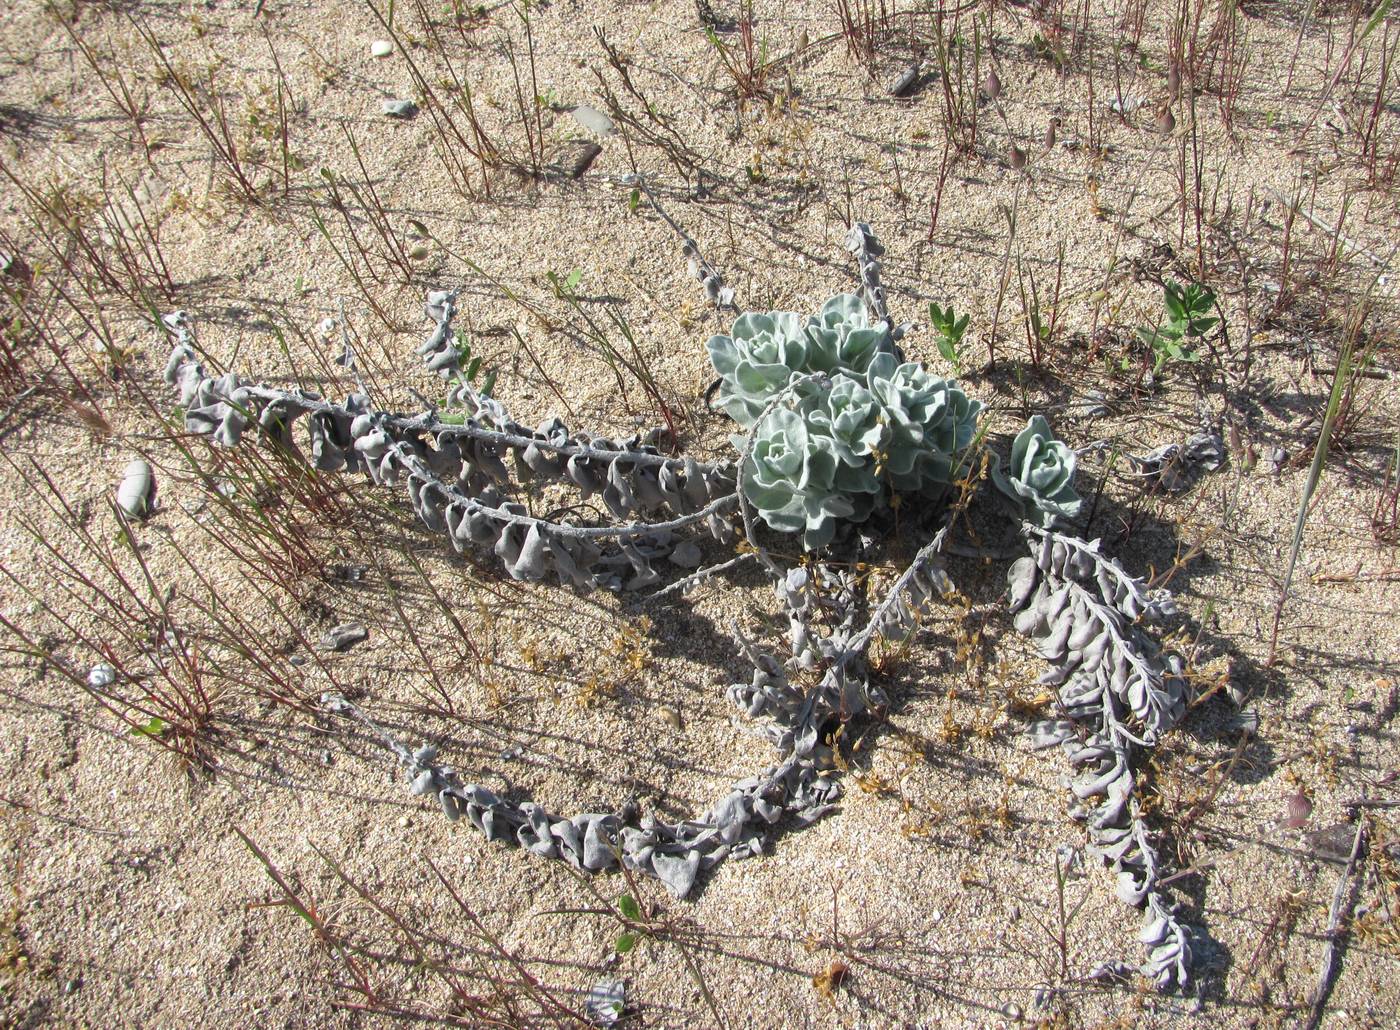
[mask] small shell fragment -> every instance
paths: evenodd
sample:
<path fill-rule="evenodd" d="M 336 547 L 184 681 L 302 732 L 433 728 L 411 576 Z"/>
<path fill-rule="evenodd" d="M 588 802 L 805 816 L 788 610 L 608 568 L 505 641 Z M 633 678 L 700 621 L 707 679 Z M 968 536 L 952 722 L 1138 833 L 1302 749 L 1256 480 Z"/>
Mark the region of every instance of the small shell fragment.
<path fill-rule="evenodd" d="M 407 120 L 416 116 L 418 108 L 415 102 L 410 99 L 386 99 L 381 102 L 381 111 L 384 116 L 394 118 Z"/>

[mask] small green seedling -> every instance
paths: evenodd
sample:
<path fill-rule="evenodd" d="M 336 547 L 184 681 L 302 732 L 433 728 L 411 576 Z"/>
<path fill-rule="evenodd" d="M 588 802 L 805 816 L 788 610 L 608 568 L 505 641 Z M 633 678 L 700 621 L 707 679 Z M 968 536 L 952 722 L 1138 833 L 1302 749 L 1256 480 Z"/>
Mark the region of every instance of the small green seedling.
<path fill-rule="evenodd" d="M 1163 283 L 1167 321 L 1154 329 L 1138 328 L 1138 336 L 1154 353 L 1153 374 L 1158 373 L 1170 361 L 1192 363 L 1200 360 L 1196 351 L 1187 348 L 1185 341 L 1200 338 L 1221 320 L 1216 315 L 1207 314 L 1215 308 L 1215 294 L 1208 288 L 1196 282 L 1184 287 L 1169 279 Z"/>
<path fill-rule="evenodd" d="M 1067 64 L 1067 58 L 1058 41 L 1041 33 L 1035 33 L 1031 41 L 1031 48 L 1035 56 L 1051 64 L 1058 69 L 1063 70 Z"/>
<path fill-rule="evenodd" d="M 135 737 L 143 736 L 157 738 L 163 735 L 168 727 L 167 722 L 158 716 L 152 716 L 147 722 L 133 726 L 129 735 Z"/>
<path fill-rule="evenodd" d="M 639 923 L 643 919 L 639 904 L 631 894 L 624 893 L 619 898 L 617 904 L 618 910 L 625 919 L 633 923 Z M 614 950 L 619 955 L 626 954 L 634 948 L 640 937 L 639 932 L 627 931 L 619 934 L 615 941 Z"/>
<path fill-rule="evenodd" d="M 546 277 L 558 297 L 565 299 L 573 295 L 581 281 L 583 274 L 582 270 L 575 268 L 570 271 L 566 277 L 561 278 L 556 272 L 550 271 L 546 273 Z"/>
<path fill-rule="evenodd" d="M 455 337 L 460 366 L 462 370 L 459 374 L 459 380 L 475 386 L 478 393 L 483 396 L 490 396 L 495 384 L 497 374 L 495 370 L 488 370 L 482 376 L 483 359 L 482 355 L 473 355 L 470 341 L 465 332 L 459 329 L 456 333 Z"/>
<path fill-rule="evenodd" d="M 937 344 L 940 355 L 952 365 L 956 374 L 961 372 L 960 345 L 970 319 L 966 314 L 958 318 L 951 304 L 943 309 L 935 302 L 930 302 L 930 322 L 938 336 Z"/>

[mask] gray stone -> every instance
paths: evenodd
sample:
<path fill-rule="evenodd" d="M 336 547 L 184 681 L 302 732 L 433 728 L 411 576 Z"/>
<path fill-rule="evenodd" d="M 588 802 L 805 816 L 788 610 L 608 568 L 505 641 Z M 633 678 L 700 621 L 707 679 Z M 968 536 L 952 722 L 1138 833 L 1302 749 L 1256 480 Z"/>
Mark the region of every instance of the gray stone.
<path fill-rule="evenodd" d="M 894 97 L 904 97 L 911 93 L 918 82 L 921 70 L 919 64 L 915 62 L 904 69 L 888 86 L 888 92 Z"/>
<path fill-rule="evenodd" d="M 327 651 L 343 652 L 366 639 L 368 635 L 367 627 L 357 621 L 338 625 L 327 631 L 322 637 L 320 643 L 320 649 Z"/>
<path fill-rule="evenodd" d="M 703 554 L 696 542 L 687 540 L 675 547 L 669 557 L 671 562 L 679 567 L 689 569 L 698 568 L 703 559 Z"/>

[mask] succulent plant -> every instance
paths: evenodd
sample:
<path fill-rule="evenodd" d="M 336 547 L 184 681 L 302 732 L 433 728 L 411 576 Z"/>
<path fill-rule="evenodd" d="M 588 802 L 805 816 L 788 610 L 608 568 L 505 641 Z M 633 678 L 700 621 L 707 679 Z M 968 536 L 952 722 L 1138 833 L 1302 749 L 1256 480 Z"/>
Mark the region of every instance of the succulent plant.
<path fill-rule="evenodd" d="M 789 312 L 750 313 L 707 345 L 723 384 L 722 403 L 748 431 L 738 468 L 663 456 L 640 434 L 626 441 L 572 432 L 558 417 L 530 429 L 471 384 L 454 338 L 455 293 L 434 290 L 425 308 L 436 327 L 418 352 L 452 386 L 447 409 L 411 416 L 374 410 L 363 392 L 338 405 L 318 396 L 206 375 L 182 312 L 161 320 L 175 339 L 166 379 L 180 391 L 187 429 L 233 447 L 252 427 L 295 453 L 290 427 L 305 417 L 315 467 L 363 472 L 377 483 L 405 482 L 418 519 L 461 550 L 492 550 L 512 578 L 633 591 L 655 587 L 671 566 L 694 571 L 707 557 L 685 529 L 705 530 L 722 543 L 733 539 L 726 513 L 747 498 L 772 528 L 800 534 L 807 549 L 827 546 L 841 519 L 864 520 L 891 490 L 939 491 L 963 475 L 981 409 L 959 386 L 899 357 L 879 278 L 879 244 L 865 225 L 854 225 L 846 241 L 860 266 L 865 299 L 839 294 L 806 320 Z M 431 745 L 409 750 L 342 696 L 321 696 L 327 709 L 358 720 L 398 756 L 415 795 L 434 795 L 446 818 L 466 822 L 486 837 L 592 872 L 621 868 L 656 877 L 679 898 L 693 891 L 700 873 L 725 859 L 759 855 L 777 823 L 808 825 L 833 810 L 840 797 L 829 729 L 889 701 L 872 682 L 867 653 L 876 635 L 898 642 L 917 632 L 931 601 L 954 590 L 940 557 L 961 505 L 943 505 L 940 526 L 878 602 L 858 564 L 815 559 L 785 570 L 757 547 L 647 593 L 648 601 L 683 592 L 752 557 L 768 568 L 788 617 L 787 658 L 734 633 L 753 674 L 730 684 L 726 693 L 778 748 L 778 763 L 738 782 L 700 816 L 673 824 L 635 807 L 560 817 L 534 802 L 460 782 Z M 1038 416 L 1017 436 L 1008 468 L 994 470 L 998 487 L 1016 502 L 1029 554 L 1011 566 L 1008 599 L 1018 630 L 1029 635 L 1051 667 L 1040 683 L 1057 689 L 1057 718 L 1032 727 L 1035 747 L 1063 746 L 1075 775 L 1070 782 L 1093 849 L 1116 869 L 1121 899 L 1146 908 L 1144 973 L 1161 988 L 1188 984 L 1196 932 L 1181 921 L 1164 886 L 1172 881 L 1136 788 L 1148 765 L 1133 760 L 1183 718 L 1191 699 L 1182 659 L 1149 638 L 1139 620 L 1173 614 L 1166 593 L 1150 591 L 1092 543 L 1050 528 L 1082 507 L 1073 485 L 1075 456 Z M 534 517 L 514 496 L 534 480 L 600 497 L 603 526 Z M 1171 446 L 1135 462 L 1145 471 L 1180 460 L 1209 460 L 1222 449 L 1217 437 Z M 99 692 L 117 681 L 111 666 L 96 665 L 87 684 Z M 686 243 L 708 293 L 720 281 Z M 328 633 L 326 648 L 365 630 L 349 623 Z M 1104 963 L 1088 978 L 1131 973 L 1124 963 Z"/>
<path fill-rule="evenodd" d="M 863 373 L 877 354 L 887 353 L 887 329 L 882 322 L 872 322 L 866 304 L 860 297 L 850 294 L 839 294 L 828 300 L 817 315 L 809 319 L 806 325 L 809 371 Z"/>
<path fill-rule="evenodd" d="M 955 383 L 927 373 L 918 363 L 900 361 L 894 353 L 886 320 L 873 321 L 864 299 L 840 293 L 804 322 L 791 313 L 745 314 L 736 320 L 731 336 L 713 336 L 706 345 L 721 380 L 720 404 L 742 425 L 750 427 L 761 418 L 751 455 L 740 474 L 743 491 L 770 528 L 801 533 L 807 549 L 822 547 L 833 537 L 837 519 L 865 520 L 888 489 L 930 492 L 952 481 L 974 436 L 981 403 L 971 400 Z M 777 409 L 764 413 L 785 390 L 790 394 Z"/>
<path fill-rule="evenodd" d="M 1074 487 L 1074 476 L 1077 460 L 1075 452 L 1055 437 L 1047 420 L 1042 415 L 1034 415 L 1014 440 L 1008 468 L 1003 470 L 998 463 L 992 467 L 993 481 L 1004 494 L 1020 507 L 1024 518 L 1045 528 L 1052 528 L 1059 520 L 1075 518 L 1083 503 Z"/>
<path fill-rule="evenodd" d="M 791 312 L 774 311 L 767 313 L 745 313 L 736 320 L 729 336 L 713 335 L 706 344 L 712 363 L 721 378 L 720 404 L 735 421 L 747 428 L 757 420 L 772 397 L 788 386 L 792 378 L 808 371 L 808 341 L 802 316 Z"/>
<path fill-rule="evenodd" d="M 888 330 L 883 321 L 873 321 L 864 301 L 856 295 L 838 294 L 826 302 L 818 314 L 804 317 L 792 312 L 745 313 L 736 320 L 729 335 L 713 335 L 706 345 L 713 365 L 721 378 L 719 405 L 742 426 L 749 428 L 760 416 L 770 400 L 789 385 L 794 377 L 815 372 L 862 377 L 878 354 L 888 354 L 891 348 Z"/>
<path fill-rule="evenodd" d="M 968 398 L 956 383 L 930 374 L 915 362 L 898 363 L 893 355 L 878 354 L 867 371 L 868 388 L 880 404 L 891 429 L 882 471 L 888 474 L 891 484 L 898 490 L 925 490 L 950 483 L 958 464 L 957 457 L 970 445 L 976 433 L 976 421 L 983 404 Z"/>
<path fill-rule="evenodd" d="M 436 326 L 420 350 L 429 368 L 453 384 L 447 410 L 409 416 L 374 410 L 363 392 L 338 405 L 311 393 L 266 387 L 205 373 L 183 312 L 162 319 L 175 344 L 165 378 L 179 389 L 188 429 L 230 448 L 251 430 L 296 453 L 290 428 L 304 417 L 316 469 L 362 471 L 376 483 L 405 482 L 417 517 L 461 552 L 472 546 L 493 552 L 514 579 L 633 591 L 653 588 L 664 576 L 658 563 L 694 570 L 706 557 L 687 529 L 731 541 L 728 512 L 747 498 L 771 527 L 798 534 L 810 550 L 831 542 L 839 520 L 864 520 L 893 489 L 932 494 L 963 474 L 982 408 L 956 385 L 898 357 L 878 272 L 881 249 L 867 225 L 855 225 L 846 240 L 860 267 L 864 298 L 839 294 L 808 318 L 785 312 L 741 315 L 730 334 L 708 341 L 726 409 L 746 428 L 739 468 L 663 456 L 641 433 L 626 441 L 572 432 L 556 417 L 531 430 L 471 384 L 453 335 L 455 292 L 433 291 L 424 310 Z M 878 601 L 870 577 L 849 561 L 810 560 L 785 571 L 758 546 L 648 593 L 647 600 L 684 592 L 749 558 L 765 564 L 788 616 L 787 657 L 748 640 L 734 623 L 735 642 L 753 670 L 725 692 L 779 749 L 776 763 L 736 783 L 701 815 L 674 824 L 629 804 L 616 811 L 557 816 L 536 803 L 461 782 L 430 745 L 411 751 L 342 696 L 322 695 L 325 708 L 358 721 L 398 756 L 414 794 L 435 796 L 446 818 L 468 823 L 484 836 L 593 873 L 621 868 L 653 876 L 680 898 L 693 890 L 701 873 L 728 859 L 759 855 L 775 826 L 809 825 L 834 810 L 840 797 L 830 728 L 889 701 L 872 681 L 868 653 L 875 636 L 899 642 L 917 631 L 931 602 L 954 591 L 940 556 L 962 506 L 945 505 L 936 532 Z M 1129 574 L 1093 542 L 1053 530 L 1055 520 L 1078 513 L 1074 455 L 1038 416 L 1017 436 L 1007 468 L 994 469 L 994 480 L 1023 516 L 1019 531 L 1030 552 L 1010 568 L 1008 600 L 1018 630 L 1029 635 L 1051 667 L 1040 683 L 1057 689 L 1057 717 L 1031 727 L 1035 747 L 1063 747 L 1076 774 L 1070 782 L 1093 849 L 1115 868 L 1121 899 L 1146 908 L 1144 974 L 1162 988 L 1188 983 L 1196 933 L 1180 920 L 1165 887 L 1173 881 L 1136 788 L 1151 766 L 1136 760 L 1184 717 L 1191 699 L 1183 660 L 1154 642 L 1141 623 L 1173 614 L 1170 599 Z M 535 517 L 514 495 L 533 481 L 600 497 L 601 526 Z M 685 250 L 707 291 L 723 307 L 733 296 L 687 238 Z M 1178 460 L 1208 460 L 1222 448 L 1217 438 L 1187 441 Z M 88 672 L 88 687 L 102 692 L 119 678 L 101 663 Z M 1164 450 L 1135 461 L 1146 473 L 1175 459 Z M 1128 975 L 1132 967 L 1109 961 L 1088 977 Z M 361 634 L 363 626 L 349 623 L 326 637 Z M 137 475 L 130 496 L 151 505 Z"/>
<path fill-rule="evenodd" d="M 947 384 L 947 400 L 942 419 L 925 427 L 926 455 L 924 462 L 925 485 L 949 483 L 963 471 L 964 457 L 978 434 L 978 419 L 984 407 L 983 402 L 971 398 L 950 379 Z"/>
<path fill-rule="evenodd" d="M 844 375 L 837 375 L 830 388 L 814 396 L 808 403 L 806 417 L 813 429 L 831 438 L 837 455 L 846 468 L 860 468 L 869 464 L 873 455 L 883 450 L 889 435 L 888 425 L 883 410 L 873 394 L 859 382 Z"/>
<path fill-rule="evenodd" d="M 754 444 L 740 471 L 740 484 L 745 495 L 768 525 L 783 532 L 802 532 L 804 546 L 814 550 L 826 545 L 835 533 L 836 519 L 853 516 L 856 510 L 850 499 L 835 485 L 839 461 L 832 438 L 810 430 L 808 422 L 799 412 L 779 406 L 764 417 L 754 432 Z"/>

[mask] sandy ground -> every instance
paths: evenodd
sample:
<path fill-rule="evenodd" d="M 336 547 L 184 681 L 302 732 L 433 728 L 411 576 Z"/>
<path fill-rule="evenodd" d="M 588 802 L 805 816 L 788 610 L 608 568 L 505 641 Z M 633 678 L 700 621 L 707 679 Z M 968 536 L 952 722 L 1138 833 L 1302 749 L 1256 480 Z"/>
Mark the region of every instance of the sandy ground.
<path fill-rule="evenodd" d="M 1396 550 L 1371 532 L 1398 415 L 1393 267 L 1394 183 L 1370 183 L 1356 147 L 1350 77 L 1324 98 L 1356 12 L 1254 4 L 1242 16 L 1250 63 L 1228 127 L 1215 95 L 1177 101 L 1172 135 L 1154 127 L 1166 87 L 1167 10 L 1150 4 L 1140 51 L 1114 51 L 1124 12 L 1087 5 L 1096 89 L 1092 125 L 1082 56 L 1063 76 L 1032 44 L 1044 27 L 1029 7 L 999 7 L 990 22 L 1001 97 L 978 108 L 977 151 L 949 167 L 930 227 L 944 153 L 943 84 L 928 75 L 908 99 L 887 95 L 929 18 L 897 17 L 877 40 L 873 75 L 847 51 L 834 10 L 821 3 L 755 7 L 769 99 L 743 99 L 688 3 L 540 5 L 525 24 L 513 7 L 482 9 L 458 38 L 447 8 L 433 13 L 488 132 L 508 159 L 529 162 L 510 57 L 546 148 L 590 137 L 567 109 L 605 105 L 604 86 L 671 150 L 626 127 L 579 179 L 482 172 L 459 146 L 446 161 L 430 108 L 403 122 L 380 115 L 381 99 L 415 96 L 410 59 L 438 89 L 445 75 L 416 9 L 400 4 L 394 25 L 407 51 L 372 58 L 371 41 L 388 36 L 367 6 L 306 3 L 47 5 L 21 0 L 0 13 L 1 223 L 42 279 L 62 276 L 28 211 L 61 193 L 91 232 L 111 203 L 155 228 L 173 287 L 161 305 L 188 309 L 210 358 L 255 380 L 349 392 L 323 319 L 344 319 L 378 404 L 409 411 L 442 391 L 415 358 L 425 288 L 461 286 L 463 321 L 516 418 L 624 434 L 656 424 L 656 410 L 634 377 L 619 383 L 546 279 L 578 270 L 581 308 L 612 332 L 608 309 L 625 319 L 691 454 L 723 458 L 730 426 L 699 400 L 710 375 L 702 341 L 726 325 L 687 277 L 673 231 L 617 179 L 638 169 L 749 309 L 807 309 L 856 282 L 841 243 L 850 216 L 876 227 L 894 316 L 916 323 L 907 351 L 946 373 L 926 324 L 929 299 L 972 314 L 962 382 L 989 405 L 997 442 L 1038 410 L 1073 444 L 1110 443 L 1082 464 L 1081 489 L 1105 482 L 1092 530 L 1138 574 L 1191 557 L 1171 579 L 1204 699 L 1143 770 L 1183 911 L 1200 931 L 1196 987 L 1183 996 L 1083 979 L 1104 959 L 1138 960 L 1138 915 L 1113 900 L 1111 876 L 1091 859 L 1062 886 L 1068 925 L 1060 924 L 1056 849 L 1081 847 L 1059 755 L 1031 753 L 1022 737 L 1040 668 L 999 607 L 1005 560 L 957 559 L 950 569 L 971 606 L 941 610 L 885 676 L 889 718 L 865 729 L 841 811 L 802 832 L 781 832 L 761 859 L 724 865 L 686 902 L 612 875 L 590 880 L 481 839 L 408 794 L 390 754 L 360 728 L 314 710 L 322 690 L 341 689 L 410 747 L 433 740 L 466 779 L 567 812 L 614 809 L 630 799 L 672 818 L 702 811 L 733 782 L 768 765 L 772 749 L 723 700 L 723 685 L 745 672 L 727 625 L 771 633 L 772 594 L 756 575 L 737 574 L 640 621 L 614 598 L 509 583 L 487 559 L 468 563 L 419 526 L 394 492 L 338 481 L 319 512 L 263 496 L 277 523 L 305 534 L 309 566 L 273 586 L 276 558 L 235 540 L 190 461 L 233 477 L 241 466 L 173 442 L 155 414 L 173 404 L 158 379 L 167 347 L 126 296 L 102 305 L 120 354 L 96 354 L 92 330 L 60 306 L 56 337 L 108 423 L 100 432 L 49 390 L 7 414 L 0 472 L 0 604 L 46 654 L 84 671 L 139 613 L 95 557 L 109 552 L 143 603 L 195 634 L 218 602 L 237 612 L 301 705 L 271 701 L 268 670 L 214 641 L 200 657 L 215 698 L 200 769 L 189 769 L 8 637 L 0 693 L 5 787 L 0 792 L 0 1020 L 6 1026 L 351 1026 L 422 1017 L 482 1025 L 462 999 L 514 983 L 502 1023 L 531 1023 L 542 993 L 576 1011 L 597 980 L 625 979 L 630 1022 L 650 1026 L 1292 1025 L 1304 1019 L 1329 943 L 1325 932 L 1362 799 L 1394 803 L 1400 682 Z M 1393 810 L 1366 807 L 1368 841 L 1325 1025 L 1387 1026 L 1399 1003 Z M 1157 278 L 1191 274 L 1195 155 L 1201 163 L 1204 253 L 1230 332 L 1207 362 L 1168 366 L 1151 392 L 1117 361 L 1162 305 Z M 1267 665 L 1279 583 L 1348 314 L 1370 288 L 1371 366 L 1314 498 L 1273 665 Z M 1177 496 L 1147 492 L 1107 450 L 1141 454 L 1208 425 L 1238 443 L 1226 465 Z M 129 15 L 149 29 L 176 73 L 215 82 L 259 200 L 242 199 Z M 148 583 L 106 503 L 122 468 L 139 451 L 157 466 L 162 510 L 132 530 Z M 1057 318 L 1044 369 L 1028 362 L 1018 261 Z M 654 930 L 620 958 L 608 903 L 636 891 Z M 91 69 L 64 24 L 132 91 L 141 133 Z M 309 648 L 332 624 L 364 621 L 369 640 L 330 657 Z M 403 249 L 424 248 L 404 276 L 365 211 L 371 192 Z M 299 919 L 237 831 L 256 844 L 314 916 Z M 594 27 L 619 51 L 656 121 L 609 67 Z M 1365 42 L 1368 76 L 1398 30 L 1389 21 Z M 1397 111 L 1380 108 L 1381 154 L 1397 152 Z M 1298 828 L 1281 823 L 1300 790 L 1313 806 Z M 474 656 L 432 597 L 443 596 L 478 650 Z M 832 991 L 812 980 L 836 961 L 849 970 Z M 274 52 L 287 116 L 286 190 Z M 463 197 L 449 161 L 471 170 L 476 197 Z M 329 193 L 337 183 L 363 256 Z M 1296 301 L 1276 306 L 1285 266 Z"/>

